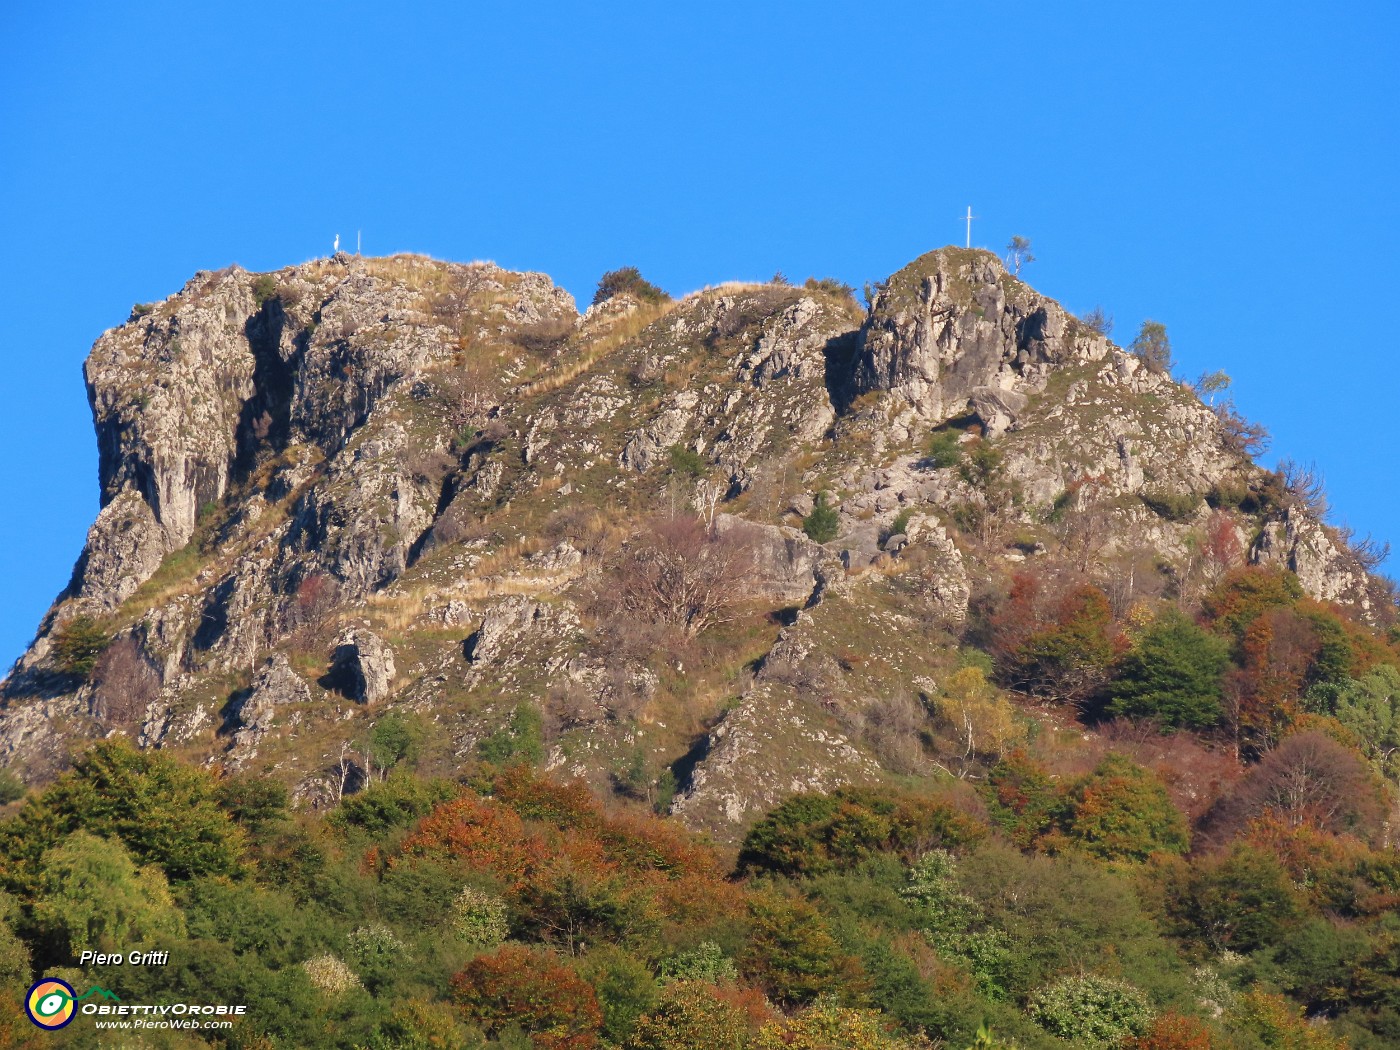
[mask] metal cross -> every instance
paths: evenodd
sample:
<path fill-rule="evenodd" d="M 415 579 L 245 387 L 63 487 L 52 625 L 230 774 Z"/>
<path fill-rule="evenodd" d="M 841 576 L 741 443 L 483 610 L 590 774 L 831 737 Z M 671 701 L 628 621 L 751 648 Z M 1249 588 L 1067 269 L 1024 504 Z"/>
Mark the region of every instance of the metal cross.
<path fill-rule="evenodd" d="M 972 213 L 972 207 L 968 205 L 966 217 L 967 228 L 966 241 L 966 246 L 969 250 L 971 246 L 970 240 L 971 222 L 975 217 Z"/>

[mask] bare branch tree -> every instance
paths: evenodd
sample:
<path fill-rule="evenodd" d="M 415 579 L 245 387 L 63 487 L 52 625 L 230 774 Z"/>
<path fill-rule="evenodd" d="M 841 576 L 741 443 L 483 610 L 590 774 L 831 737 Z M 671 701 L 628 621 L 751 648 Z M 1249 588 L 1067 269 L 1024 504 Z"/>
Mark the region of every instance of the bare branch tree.
<path fill-rule="evenodd" d="M 694 514 L 676 513 L 653 518 L 639 535 L 625 548 L 617 565 L 621 602 L 626 609 L 681 629 L 690 637 L 711 626 L 730 621 L 734 605 L 744 594 L 746 580 L 752 568 L 751 545 L 741 529 L 719 533 Z"/>

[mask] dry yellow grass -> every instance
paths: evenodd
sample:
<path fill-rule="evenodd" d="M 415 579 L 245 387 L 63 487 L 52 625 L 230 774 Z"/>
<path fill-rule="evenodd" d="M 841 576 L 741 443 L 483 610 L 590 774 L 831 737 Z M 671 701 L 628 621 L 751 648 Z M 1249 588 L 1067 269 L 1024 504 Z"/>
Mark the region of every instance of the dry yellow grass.
<path fill-rule="evenodd" d="M 646 304 L 617 321 L 602 334 L 583 343 L 553 369 L 534 380 L 521 386 L 518 392 L 523 396 L 548 393 L 563 387 L 588 370 L 601 360 L 638 336 L 645 328 L 674 310 L 678 304 L 675 300 L 657 304 Z"/>

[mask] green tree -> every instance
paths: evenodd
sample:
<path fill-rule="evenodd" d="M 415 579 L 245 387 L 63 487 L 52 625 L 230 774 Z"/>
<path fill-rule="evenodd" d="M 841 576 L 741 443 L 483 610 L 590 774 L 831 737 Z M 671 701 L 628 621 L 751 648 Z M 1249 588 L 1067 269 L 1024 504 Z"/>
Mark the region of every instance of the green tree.
<path fill-rule="evenodd" d="M 65 622 L 54 631 L 52 638 L 53 651 L 56 665 L 64 674 L 86 680 L 90 677 L 100 657 L 110 642 L 110 635 L 88 616 L 78 616 Z"/>
<path fill-rule="evenodd" d="M 813 509 L 803 520 L 803 530 L 809 538 L 818 543 L 826 543 L 836 538 L 839 531 L 839 516 L 836 510 L 828 504 L 825 492 L 816 497 Z"/>
<path fill-rule="evenodd" d="M 1130 346 L 1130 350 L 1145 364 L 1149 371 L 1160 374 L 1169 374 L 1173 366 L 1172 350 L 1165 324 L 1150 320 L 1144 320 L 1136 337 Z"/>
<path fill-rule="evenodd" d="M 614 945 L 603 944 L 591 948 L 580 964 L 580 975 L 592 985 L 603 1016 L 602 1035 L 613 1044 L 621 1044 L 633 1030 L 639 1018 L 657 1003 L 657 985 L 648 967 L 632 953 Z"/>
<path fill-rule="evenodd" d="M 0 875 L 13 886 L 31 875 L 40 855 L 69 833 L 82 829 L 99 836 L 119 838 L 140 864 L 158 864 L 174 883 L 209 874 L 237 875 L 242 869 L 243 833 L 219 805 L 212 777 L 156 751 L 139 751 L 120 741 L 103 741 L 82 755 L 65 775 L 39 795 L 30 797 L 15 817 L 0 827 Z"/>
<path fill-rule="evenodd" d="M 926 457 L 932 467 L 938 469 L 956 467 L 961 464 L 963 455 L 959 433 L 955 430 L 939 429 L 930 434 L 926 447 Z"/>
<path fill-rule="evenodd" d="M 39 887 L 32 906 L 33 921 L 48 947 L 49 958 L 73 960 L 84 950 L 123 951 L 184 936 L 185 923 L 172 898 L 164 874 L 154 866 L 139 868 L 120 841 L 98 837 L 79 829 L 43 855 Z"/>
<path fill-rule="evenodd" d="M 824 992 L 842 990 L 848 993 L 858 993 L 861 975 L 856 960 L 844 953 L 815 906 L 802 897 L 789 898 L 769 893 L 753 896 L 749 906 L 751 929 L 749 945 L 742 960 L 744 974 L 761 985 L 774 1001 L 788 1007 L 811 1002 Z"/>
<path fill-rule="evenodd" d="M 1035 261 L 1035 257 L 1031 251 L 1031 241 L 1027 238 L 1018 235 L 1012 237 L 1007 246 L 1007 265 L 1011 267 L 1014 274 L 1018 276 L 1022 267 Z"/>
<path fill-rule="evenodd" d="M 1365 754 L 1379 772 L 1394 777 L 1400 770 L 1400 672 L 1393 665 L 1383 664 L 1358 679 L 1322 682 L 1310 688 L 1304 698 L 1308 706 L 1314 712 L 1331 715 L 1356 733 Z"/>
<path fill-rule="evenodd" d="M 539 764 L 543 757 L 543 725 L 540 711 L 534 704 L 523 702 L 514 709 L 507 725 L 481 740 L 477 750 L 484 760 L 502 765 L 512 762 L 524 762 L 531 765 Z"/>
<path fill-rule="evenodd" d="M 1229 648 L 1222 640 L 1199 627 L 1172 608 L 1156 618 L 1121 662 L 1119 679 L 1110 687 L 1112 697 L 1109 707 L 1110 713 L 1133 718 L 1156 718 L 1166 726 L 1205 729 L 1216 725 L 1222 717 L 1221 699 L 1223 675 L 1229 663 Z"/>

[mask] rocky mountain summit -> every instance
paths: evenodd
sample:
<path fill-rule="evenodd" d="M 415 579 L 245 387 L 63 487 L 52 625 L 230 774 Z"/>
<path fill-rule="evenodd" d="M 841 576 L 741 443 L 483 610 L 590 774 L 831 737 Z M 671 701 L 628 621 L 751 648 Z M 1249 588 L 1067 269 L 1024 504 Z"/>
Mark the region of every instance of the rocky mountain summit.
<path fill-rule="evenodd" d="M 546 276 L 404 256 L 372 260 L 342 255 L 270 273 L 206 272 L 97 340 L 85 367 L 100 455 L 101 508 L 70 581 L 0 690 L 0 760 L 32 780 L 54 776 L 81 742 L 116 734 L 226 770 L 253 770 L 286 781 L 304 806 L 326 805 L 376 775 L 365 732 L 393 711 L 429 727 L 424 761 L 445 771 L 481 754 L 541 747 L 544 765 L 604 789 L 640 794 L 724 838 L 791 792 L 919 772 L 948 758 L 909 727 L 976 640 L 985 607 L 1025 567 L 1095 580 L 1125 618 L 1137 603 L 1202 589 L 1235 561 L 1285 566 L 1311 595 L 1370 620 L 1389 614 L 1389 601 L 1347 541 L 1249 457 L 1227 415 L 1019 280 L 988 252 L 944 248 L 916 259 L 878 288 L 866 310 L 831 282 L 718 286 L 672 301 L 620 293 L 580 312 Z"/>

